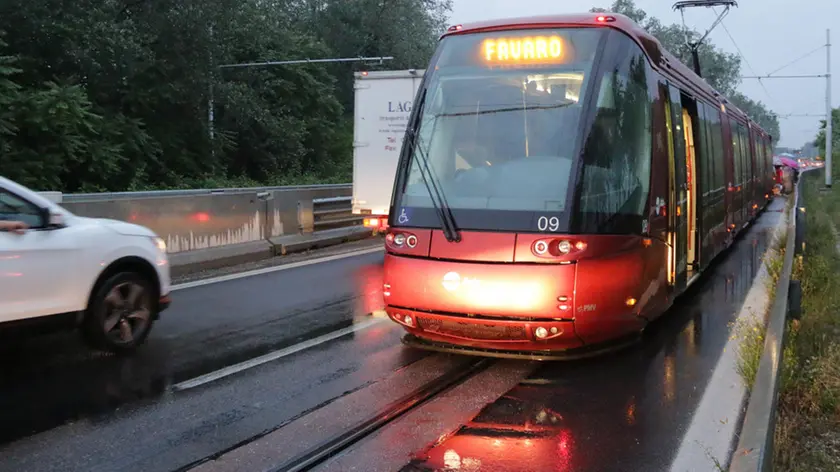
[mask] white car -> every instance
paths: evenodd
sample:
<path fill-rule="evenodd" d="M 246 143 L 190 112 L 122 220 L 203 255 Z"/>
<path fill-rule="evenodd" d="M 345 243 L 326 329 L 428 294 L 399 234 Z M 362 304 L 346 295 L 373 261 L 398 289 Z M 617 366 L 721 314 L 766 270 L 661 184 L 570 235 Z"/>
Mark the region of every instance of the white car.
<path fill-rule="evenodd" d="M 94 348 L 117 352 L 131 351 L 144 342 L 160 312 L 169 306 L 170 270 L 164 241 L 148 228 L 120 221 L 76 216 L 43 196 L 0 176 L 0 222 L 16 221 L 25 223 L 29 228 L 22 231 L 0 230 L 0 328 L 54 319 L 62 315 L 72 315 L 74 326 L 80 327 L 85 338 Z"/>

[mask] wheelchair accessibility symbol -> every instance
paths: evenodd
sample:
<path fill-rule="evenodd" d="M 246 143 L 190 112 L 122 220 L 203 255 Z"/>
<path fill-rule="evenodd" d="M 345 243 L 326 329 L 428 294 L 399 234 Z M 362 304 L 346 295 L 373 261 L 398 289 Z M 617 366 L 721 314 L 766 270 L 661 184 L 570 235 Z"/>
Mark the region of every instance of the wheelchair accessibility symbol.
<path fill-rule="evenodd" d="M 406 214 L 405 209 L 401 209 L 401 212 L 398 218 L 398 222 L 401 224 L 406 224 L 409 220 L 409 218 Z"/>

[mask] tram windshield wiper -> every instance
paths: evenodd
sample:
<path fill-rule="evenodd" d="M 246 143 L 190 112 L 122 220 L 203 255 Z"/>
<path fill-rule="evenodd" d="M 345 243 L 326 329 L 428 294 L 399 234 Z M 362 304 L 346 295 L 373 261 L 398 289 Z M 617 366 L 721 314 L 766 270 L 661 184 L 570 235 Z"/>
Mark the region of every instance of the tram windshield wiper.
<path fill-rule="evenodd" d="M 445 195 L 441 189 L 442 185 L 436 177 L 432 169 L 427 155 L 423 149 L 414 127 L 407 127 L 407 134 L 410 140 L 411 157 L 419 157 L 418 162 L 418 168 L 420 171 L 423 182 L 429 193 L 432 204 L 440 221 L 442 230 L 448 242 L 461 242 L 461 236 L 450 208 L 446 200 Z M 424 89 L 419 102 L 419 108 L 417 117 L 418 121 L 423 114 L 426 95 L 426 89 Z"/>

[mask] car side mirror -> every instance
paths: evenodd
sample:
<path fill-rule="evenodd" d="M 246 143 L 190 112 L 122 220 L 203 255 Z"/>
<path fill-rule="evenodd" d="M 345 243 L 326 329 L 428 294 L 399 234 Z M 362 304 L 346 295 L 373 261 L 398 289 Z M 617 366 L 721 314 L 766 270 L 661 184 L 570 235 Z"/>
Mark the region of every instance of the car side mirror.
<path fill-rule="evenodd" d="M 48 227 L 60 228 L 65 226 L 64 217 L 59 213 L 50 213 L 48 220 Z"/>
<path fill-rule="evenodd" d="M 41 220 L 44 228 L 61 228 L 65 226 L 63 215 L 59 213 L 55 213 L 50 210 L 50 208 L 41 208 Z"/>

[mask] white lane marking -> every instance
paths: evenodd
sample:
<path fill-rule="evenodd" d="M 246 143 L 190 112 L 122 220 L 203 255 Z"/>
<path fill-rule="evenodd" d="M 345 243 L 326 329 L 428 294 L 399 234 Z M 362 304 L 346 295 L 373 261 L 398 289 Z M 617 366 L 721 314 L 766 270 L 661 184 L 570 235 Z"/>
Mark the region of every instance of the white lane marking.
<path fill-rule="evenodd" d="M 173 391 L 180 391 L 196 387 L 243 371 L 290 355 L 352 333 L 361 331 L 387 321 L 387 319 L 379 318 L 364 321 L 364 322 L 317 337 L 283 349 L 276 351 L 206 374 L 179 383 L 173 386 Z"/>
<path fill-rule="evenodd" d="M 237 273 L 188 282 L 171 286 L 170 291 L 175 291 L 238 279 L 275 272 L 297 268 L 327 262 L 378 252 L 384 251 L 384 247 L 376 247 L 327 256 L 314 259 L 297 262 Z"/>
<path fill-rule="evenodd" d="M 739 350 L 742 340 L 737 337 L 738 333 L 734 326 L 751 319 L 763 319 L 763 315 L 771 302 L 767 288 L 768 273 L 766 259 L 762 257 L 761 265 L 736 319 L 733 329 L 693 416 L 689 427 L 685 432 L 677 454 L 671 465 L 670 472 L 682 472 L 698 470 L 714 470 L 716 460 L 722 467 L 726 465 L 734 447 L 732 440 L 739 426 L 740 414 L 746 392 L 746 388 L 737 369 Z M 767 246 L 767 252 L 777 247 L 778 239 L 786 228 L 786 215 L 779 219 Z"/>

